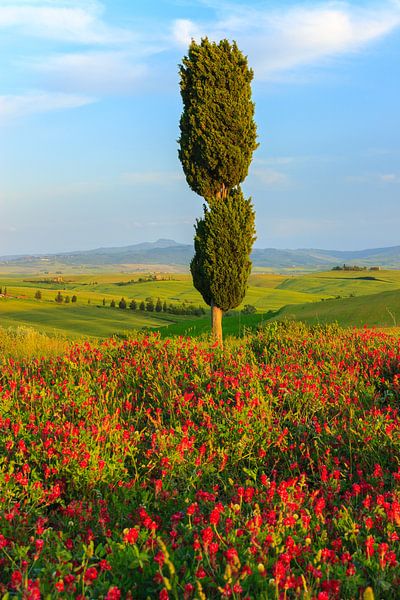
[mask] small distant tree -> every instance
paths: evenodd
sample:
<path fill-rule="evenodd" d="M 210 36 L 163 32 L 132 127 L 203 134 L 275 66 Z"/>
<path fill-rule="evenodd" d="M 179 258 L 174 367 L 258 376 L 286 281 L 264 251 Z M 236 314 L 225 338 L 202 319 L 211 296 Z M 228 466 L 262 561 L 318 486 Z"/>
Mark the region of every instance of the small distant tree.
<path fill-rule="evenodd" d="M 55 301 L 59 304 L 61 304 L 63 301 L 63 297 L 60 291 L 59 291 L 56 296 Z"/>
<path fill-rule="evenodd" d="M 68 295 L 66 295 L 64 301 L 66 303 L 70 303 L 70 296 Z"/>
<path fill-rule="evenodd" d="M 120 309 L 125 309 L 127 308 L 127 304 L 125 299 L 123 298 L 121 298 L 120 302 L 119 300 L 119 305 L 118 305 Z"/>
<path fill-rule="evenodd" d="M 137 304 L 136 300 L 132 299 L 129 306 L 130 310 L 136 311 L 137 309 Z"/>
<path fill-rule="evenodd" d="M 139 310 L 141 311 L 145 311 L 146 309 L 146 305 L 144 301 L 142 300 L 140 303 Z"/>
<path fill-rule="evenodd" d="M 102 306 L 106 306 L 106 301 L 104 297 L 102 301 Z"/>
<path fill-rule="evenodd" d="M 34 295 L 35 299 L 40 300 L 42 299 L 42 292 L 39 290 L 37 290 Z"/>
<path fill-rule="evenodd" d="M 165 300 L 163 303 L 163 312 L 167 312 L 168 310 L 167 302 Z"/>
<path fill-rule="evenodd" d="M 248 304 L 246 304 L 243 308 L 241 312 L 244 314 L 254 314 L 257 312 L 257 308 L 255 306 Z"/>
<path fill-rule="evenodd" d="M 110 303 L 110 307 L 113 308 L 115 308 L 116 304 L 114 299 L 112 299 Z"/>
<path fill-rule="evenodd" d="M 158 298 L 155 306 L 155 311 L 158 312 L 162 312 L 162 303 L 160 298 Z"/>
<path fill-rule="evenodd" d="M 3 292 L 2 291 L 2 287 L 0 285 L 0 296 Z"/>
<path fill-rule="evenodd" d="M 77 296 L 75 295 L 73 295 L 71 299 L 72 304 L 73 303 L 76 303 L 77 301 Z"/>
<path fill-rule="evenodd" d="M 149 297 L 147 298 L 146 299 L 146 310 L 149 312 L 154 312 L 155 308 L 155 304 L 154 303 L 153 298 Z"/>
<path fill-rule="evenodd" d="M 7 287 L 4 287 L 4 292 L 3 292 L 5 297 L 6 296 L 7 296 L 8 291 L 7 293 Z"/>

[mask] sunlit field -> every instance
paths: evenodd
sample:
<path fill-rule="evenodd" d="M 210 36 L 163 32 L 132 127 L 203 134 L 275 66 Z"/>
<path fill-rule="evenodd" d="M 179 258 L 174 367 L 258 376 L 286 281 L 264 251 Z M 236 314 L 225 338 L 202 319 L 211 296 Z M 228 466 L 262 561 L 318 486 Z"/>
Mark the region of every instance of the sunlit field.
<path fill-rule="evenodd" d="M 145 328 L 160 329 L 167 327 L 162 335 L 199 334 L 209 329 L 209 317 L 194 317 L 183 310 L 184 314 L 139 310 L 140 303 L 152 298 L 173 307 L 199 307 L 208 311 L 200 295 L 193 287 L 190 275 L 169 273 L 104 273 L 19 275 L 0 274 L 0 287 L 8 293 L 0 298 L 0 327 L 31 327 L 51 335 L 60 335 L 75 340 L 83 337 L 104 338 L 114 335 L 125 335 L 131 331 Z M 299 319 L 312 323 L 337 322 L 346 326 L 396 326 L 400 319 L 400 308 L 397 298 L 400 287 L 400 275 L 399 271 L 359 272 L 342 272 L 329 271 L 307 275 L 254 274 L 250 277 L 248 291 L 239 311 L 247 304 L 256 309 L 256 315 L 241 315 L 237 313 L 225 318 L 226 331 L 230 334 L 242 334 L 248 328 L 253 328 L 271 318 Z M 127 303 L 127 308 L 121 311 L 117 305 L 123 297 Z M 135 311 L 129 310 L 129 304 L 134 299 L 138 305 Z M 58 304 L 55 300 L 59 292 L 64 300 Z M 75 294 L 77 302 L 70 302 Z M 40 300 L 34 297 L 40 291 Z M 109 307 L 114 301 L 116 308 Z"/>

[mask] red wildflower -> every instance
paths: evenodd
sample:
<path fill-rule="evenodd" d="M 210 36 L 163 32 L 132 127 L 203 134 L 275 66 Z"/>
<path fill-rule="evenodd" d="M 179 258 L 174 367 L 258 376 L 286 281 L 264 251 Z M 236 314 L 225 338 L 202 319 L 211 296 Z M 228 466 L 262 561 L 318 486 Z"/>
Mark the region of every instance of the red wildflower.
<path fill-rule="evenodd" d="M 123 531 L 124 534 L 123 541 L 130 544 L 135 544 L 138 538 L 138 534 L 139 534 L 138 530 L 135 528 L 128 528 Z"/>

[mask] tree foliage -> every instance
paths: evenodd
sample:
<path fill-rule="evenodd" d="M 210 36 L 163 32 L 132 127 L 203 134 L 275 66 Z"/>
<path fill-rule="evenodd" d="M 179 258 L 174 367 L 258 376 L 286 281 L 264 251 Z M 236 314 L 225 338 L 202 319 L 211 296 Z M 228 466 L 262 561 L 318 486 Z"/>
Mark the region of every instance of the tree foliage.
<path fill-rule="evenodd" d="M 225 198 L 230 189 L 239 185 L 247 175 L 253 152 L 257 147 L 254 117 L 254 104 L 251 100 L 251 82 L 254 74 L 247 64 L 247 59 L 238 48 L 234 41 L 231 45 L 226 39 L 216 43 L 204 38 L 199 45 L 192 40 L 188 53 L 180 65 L 181 93 L 183 104 L 183 111 L 180 121 L 179 157 L 181 161 L 188 185 L 208 202 L 214 198 Z"/>
<path fill-rule="evenodd" d="M 204 218 L 196 221 L 194 242 L 195 248 L 195 254 L 190 266 L 194 285 L 208 305 L 215 305 L 224 311 L 236 308 L 242 301 L 246 292 L 247 282 L 251 269 L 251 262 L 249 257 L 255 238 L 255 214 L 252 206 L 251 199 L 245 199 L 240 188 L 230 191 L 224 201 L 213 202 L 210 208 L 204 205 Z"/>

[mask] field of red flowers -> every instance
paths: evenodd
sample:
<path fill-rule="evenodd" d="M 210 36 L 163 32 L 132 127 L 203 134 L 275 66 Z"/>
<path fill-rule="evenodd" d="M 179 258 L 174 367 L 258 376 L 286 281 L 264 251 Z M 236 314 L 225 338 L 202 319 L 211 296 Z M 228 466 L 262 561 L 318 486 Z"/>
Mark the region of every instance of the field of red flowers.
<path fill-rule="evenodd" d="M 400 597 L 400 418 L 400 343 L 397 337 L 369 330 L 341 330 L 335 326 L 308 328 L 300 324 L 274 324 L 255 335 L 229 344 L 224 350 L 192 339 L 161 340 L 157 337 L 76 345 L 59 359 L 4 360 L 0 376 L 0 594 L 1 598 L 210 599 L 282 599 L 297 598 L 322 600 Z"/>

